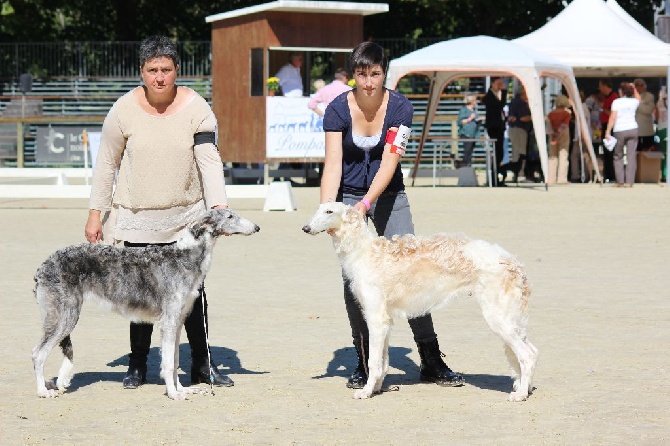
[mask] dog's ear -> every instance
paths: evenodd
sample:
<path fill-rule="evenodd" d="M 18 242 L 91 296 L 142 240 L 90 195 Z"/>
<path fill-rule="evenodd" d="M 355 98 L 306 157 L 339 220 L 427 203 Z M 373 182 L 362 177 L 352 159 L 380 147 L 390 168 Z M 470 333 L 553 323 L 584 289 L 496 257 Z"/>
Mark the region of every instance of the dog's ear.
<path fill-rule="evenodd" d="M 213 228 L 215 227 L 215 222 L 211 214 L 206 214 L 202 218 L 192 225 L 190 230 L 194 238 L 197 239 L 203 236 L 207 232 L 211 233 Z"/>
<path fill-rule="evenodd" d="M 357 227 L 361 226 L 363 218 L 360 214 L 354 207 L 348 206 L 344 211 L 342 217 L 342 221 L 347 224 Z"/>

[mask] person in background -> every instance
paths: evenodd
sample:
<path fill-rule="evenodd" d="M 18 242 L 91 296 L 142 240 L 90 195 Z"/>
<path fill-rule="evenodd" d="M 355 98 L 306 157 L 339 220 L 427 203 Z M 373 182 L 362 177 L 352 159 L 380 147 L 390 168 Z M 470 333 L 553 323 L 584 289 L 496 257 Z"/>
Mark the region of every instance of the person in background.
<path fill-rule="evenodd" d="M 313 83 L 313 88 L 315 92 L 322 88 L 326 85 L 326 82 L 322 79 L 315 79 Z"/>
<path fill-rule="evenodd" d="M 664 158 L 662 161 L 662 181 L 666 181 L 667 169 L 666 156 L 667 158 L 667 120 L 668 116 L 667 101 L 667 86 L 662 86 L 659 94 L 659 98 L 656 105 L 656 111 L 655 111 L 657 123 L 657 131 L 656 135 L 658 144 L 656 149 L 660 148 L 660 151 L 664 153 Z"/>
<path fill-rule="evenodd" d="M 490 87 L 483 99 L 483 104 L 485 105 L 486 115 L 485 125 L 489 138 L 495 139 L 496 170 L 497 174 L 493 180 L 493 186 L 506 186 L 504 180 L 506 176 L 506 172 L 501 169 L 504 156 L 504 138 L 506 126 L 504 110 L 507 100 L 507 92 L 503 79 L 498 77 L 492 78 Z M 503 179 L 497 178 L 499 174 Z"/>
<path fill-rule="evenodd" d="M 303 83 L 301 69 L 303 62 L 303 54 L 296 52 L 290 54 L 289 62 L 282 66 L 275 76 L 279 79 L 279 81 L 283 96 L 288 97 L 303 97 Z"/>
<path fill-rule="evenodd" d="M 458 134 L 459 138 L 472 139 L 476 138 L 478 127 L 478 116 L 476 108 L 477 104 L 477 99 L 475 95 L 466 95 L 464 98 L 464 105 L 460 110 L 458 116 Z M 468 167 L 472 165 L 472 156 L 474 149 L 475 141 L 463 141 L 463 158 L 460 167 Z"/>
<path fill-rule="evenodd" d="M 612 102 L 611 112 L 605 133 L 605 138 L 609 139 L 612 135 L 617 140 L 613 152 L 614 167 L 617 187 L 632 187 L 634 183 L 636 170 L 636 150 L 638 142 L 638 125 L 635 118 L 637 109 L 640 103 L 640 96 L 633 83 L 622 83 L 622 97 Z"/>
<path fill-rule="evenodd" d="M 579 90 L 580 98 L 582 102 L 582 109 L 588 126 L 584 131 L 578 121 L 577 113 L 572 114 L 575 122 L 575 129 L 570 152 L 570 182 L 576 183 L 589 182 L 591 177 L 593 166 L 590 158 L 588 154 L 586 145 L 584 139 L 592 138 L 592 129 L 590 123 L 590 115 L 592 103 L 588 103 L 583 90 Z M 585 138 L 581 136 L 583 131 L 587 132 Z"/>
<path fill-rule="evenodd" d="M 371 219 L 378 234 L 390 239 L 395 235 L 413 234 L 414 230 L 409 202 L 406 194 L 399 161 L 404 151 L 412 123 L 413 107 L 410 101 L 398 92 L 383 88 L 388 62 L 384 49 L 376 43 L 368 41 L 355 46 L 350 56 L 350 64 L 356 84 L 354 90 L 338 95 L 326 109 L 324 120 L 325 142 L 325 164 L 320 193 L 320 202 L 337 201 L 353 206 L 361 214 Z M 408 320 L 421 360 L 419 379 L 445 386 L 463 386 L 463 375 L 454 372 L 444 363 L 430 313 L 429 314 Z M 362 388 L 367 381 L 368 329 L 360 308 L 351 290 L 349 281 L 344 277 L 344 299 L 354 345 L 358 355 L 358 365 L 346 383 L 348 388 Z"/>
<path fill-rule="evenodd" d="M 654 121 L 655 99 L 653 94 L 647 91 L 647 86 L 645 80 L 637 77 L 633 83 L 640 97 L 640 102 L 636 112 L 635 119 L 638 126 L 638 140 L 637 151 L 654 150 L 655 145 L 654 140 L 655 131 L 654 126 Z"/>
<path fill-rule="evenodd" d="M 620 96 L 612 89 L 612 81 L 608 78 L 603 78 L 599 80 L 599 90 L 603 97 L 603 102 L 601 108 L 600 118 L 601 132 L 603 136 L 607 127 L 611 111 L 611 103 Z M 613 159 L 613 152 L 608 150 L 601 146 L 603 165 L 603 180 L 606 182 L 615 182 L 615 177 Z"/>
<path fill-rule="evenodd" d="M 513 181 L 517 183 L 519 173 L 521 170 L 523 162 L 527 158 L 528 140 L 529 134 L 532 127 L 532 119 L 525 88 L 521 87 L 520 90 L 510 102 L 509 107 L 508 126 L 509 124 L 509 138 L 512 145 L 512 152 L 511 161 L 502 168 L 513 172 Z"/>
<path fill-rule="evenodd" d="M 330 83 L 317 90 L 308 103 L 308 108 L 315 112 L 318 116 L 323 116 L 326 108 L 331 101 L 340 94 L 353 88 L 347 85 L 349 77 L 347 71 L 343 68 L 339 68 L 335 71 L 334 80 Z"/>
<path fill-rule="evenodd" d="M 547 184 L 568 184 L 568 155 L 570 140 L 569 126 L 572 114 L 568 109 L 570 105 L 569 99 L 563 95 L 558 95 L 555 100 L 555 108 L 547 116 L 548 123 L 547 130 L 550 136 L 548 167 Z"/>
<path fill-rule="evenodd" d="M 104 120 L 99 150 L 94 171 L 85 236 L 89 242 L 123 243 L 125 249 L 155 245 L 167 245 L 175 243 L 183 229 L 209 209 L 227 207 L 222 162 L 216 144 L 217 119 L 204 98 L 190 88 L 176 85 L 179 62 L 176 45 L 166 36 L 153 36 L 142 41 L 139 49 L 142 84 L 124 95 L 116 101 Z M 219 373 L 212 362 L 207 339 L 207 302 L 203 284 L 191 312 L 184 323 L 191 350 L 191 384 L 212 382 L 216 385 L 233 386 L 233 380 Z M 146 382 L 148 353 L 150 349 L 153 323 L 130 323 L 129 369 L 123 381 L 123 388 L 134 389 Z M 117 169 L 118 179 L 114 188 Z"/>
<path fill-rule="evenodd" d="M 303 83 L 301 71 L 304 58 L 302 53 L 298 52 L 292 52 L 289 57 L 289 61 L 274 75 L 279 79 L 280 88 L 284 97 L 290 97 L 295 98 L 303 96 Z M 296 162 L 279 162 L 278 169 L 302 169 L 305 164 Z M 282 179 L 290 182 L 290 178 L 275 177 L 274 180 L 277 181 Z"/>

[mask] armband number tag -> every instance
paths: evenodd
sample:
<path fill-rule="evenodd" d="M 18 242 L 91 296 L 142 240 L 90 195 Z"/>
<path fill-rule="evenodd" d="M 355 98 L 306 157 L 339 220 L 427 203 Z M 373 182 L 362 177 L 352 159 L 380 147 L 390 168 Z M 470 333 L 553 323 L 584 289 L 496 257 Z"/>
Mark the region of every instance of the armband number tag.
<path fill-rule="evenodd" d="M 396 132 L 392 132 L 396 134 L 395 135 L 392 141 L 389 141 L 389 135 L 387 135 L 387 141 L 391 143 L 391 147 L 390 152 L 401 156 L 405 153 L 407 146 L 409 137 L 411 133 L 411 129 L 408 127 L 401 124 Z"/>

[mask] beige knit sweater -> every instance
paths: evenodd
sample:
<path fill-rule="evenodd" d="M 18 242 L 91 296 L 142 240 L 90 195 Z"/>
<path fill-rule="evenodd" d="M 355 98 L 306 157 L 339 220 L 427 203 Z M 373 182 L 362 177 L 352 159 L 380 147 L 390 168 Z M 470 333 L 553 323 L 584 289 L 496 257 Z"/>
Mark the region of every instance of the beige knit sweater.
<path fill-rule="evenodd" d="M 188 105 L 168 116 L 154 116 L 143 111 L 131 91 L 117 100 L 104 121 L 99 151 L 94 172 L 90 203 L 90 208 L 105 211 L 113 210 L 112 225 L 105 224 L 104 232 L 113 231 L 113 239 L 136 242 L 157 243 L 173 241 L 181 229 L 207 208 L 227 203 L 223 174 L 223 166 L 216 146 L 208 143 L 194 146 L 194 133 L 216 131 L 216 118 L 206 101 L 194 91 Z M 118 169 L 116 188 L 113 183 Z"/>

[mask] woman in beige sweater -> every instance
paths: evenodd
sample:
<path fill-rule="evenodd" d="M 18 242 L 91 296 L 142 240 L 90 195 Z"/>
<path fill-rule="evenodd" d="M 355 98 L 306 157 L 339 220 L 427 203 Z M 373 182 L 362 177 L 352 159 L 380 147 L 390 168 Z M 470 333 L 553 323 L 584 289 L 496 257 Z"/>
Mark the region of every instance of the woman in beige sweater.
<path fill-rule="evenodd" d="M 206 101 L 192 89 L 175 85 L 179 64 L 176 45 L 163 35 L 146 38 L 140 45 L 140 66 L 143 85 L 132 90 L 117 100 L 104 120 L 100 146 L 94 172 L 88 220 L 85 227 L 85 236 L 89 242 L 123 243 L 125 247 L 170 244 L 176 241 L 181 230 L 209 208 L 227 207 L 222 164 L 216 144 L 216 118 Z M 210 376 L 216 385 L 232 386 L 234 381 L 218 372 L 210 359 L 206 333 L 207 305 L 204 290 L 201 286 L 201 299 L 196 299 L 192 312 L 184 322 L 191 350 L 192 364 L 191 383 L 210 382 Z M 147 357 L 151 345 L 152 323 L 131 323 L 129 368 L 123 383 L 124 388 L 136 388 L 146 381 Z"/>

